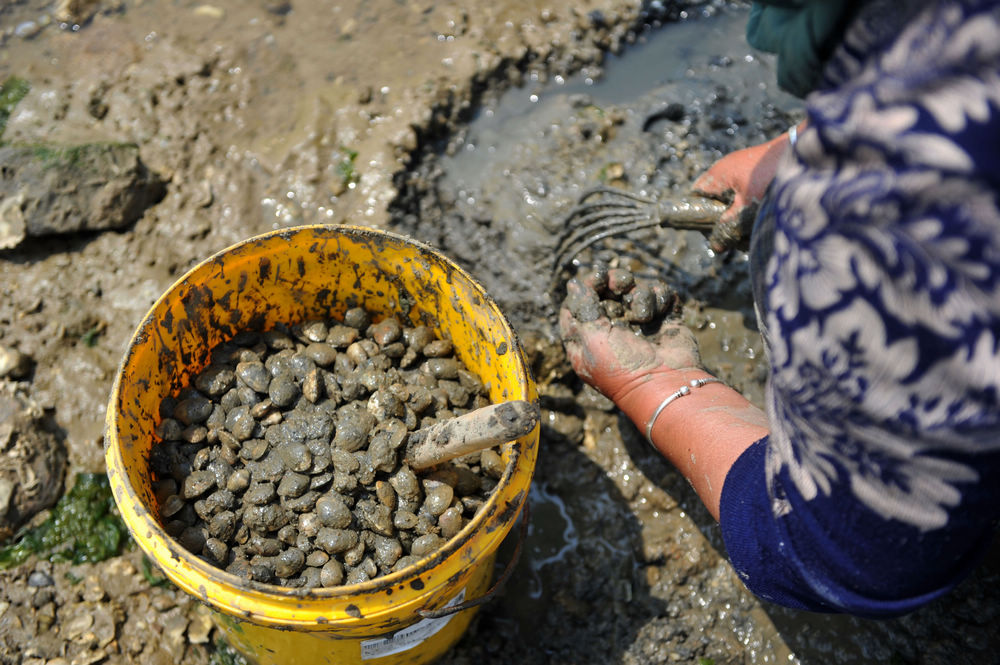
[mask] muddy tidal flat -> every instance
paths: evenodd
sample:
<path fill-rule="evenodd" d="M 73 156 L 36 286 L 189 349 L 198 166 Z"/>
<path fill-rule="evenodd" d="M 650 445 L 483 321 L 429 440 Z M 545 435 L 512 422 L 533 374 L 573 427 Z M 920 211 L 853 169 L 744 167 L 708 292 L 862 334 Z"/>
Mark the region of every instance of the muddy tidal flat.
<path fill-rule="evenodd" d="M 745 2 L 586 0 L 548 5 L 529 1 L 267 0 L 18 0 L 0 4 L 0 445 L 0 567 L 0 665 L 119 663 L 217 665 L 242 662 L 217 631 L 205 606 L 172 585 L 120 528 L 103 482 L 105 413 L 112 383 L 131 334 L 155 300 L 194 264 L 249 236 L 301 224 L 356 224 L 404 234 L 439 249 L 485 285 L 517 331 L 539 388 L 542 420 L 540 454 L 529 498 L 531 516 L 519 561 L 496 599 L 482 607 L 459 643 L 440 659 L 445 665 L 833 664 L 952 665 L 994 663 L 1000 658 L 1000 568 L 996 552 L 954 592 L 906 618 L 880 622 L 788 611 L 754 599 L 728 566 L 718 529 L 685 482 L 608 402 L 573 376 L 554 328 L 551 261 L 567 215 L 584 191 L 602 184 L 660 201 L 685 196 L 693 179 L 724 153 L 771 138 L 802 117 L 801 103 L 775 87 L 773 61 L 744 44 Z M 577 262 L 599 261 L 672 285 L 679 314 L 695 331 L 708 368 L 759 404 L 767 372 L 751 306 L 745 254 L 713 255 L 699 231 L 652 228 L 593 244 Z M 498 554 L 498 574 L 515 549 L 516 529 Z M 26 544 L 24 530 L 49 535 Z"/>

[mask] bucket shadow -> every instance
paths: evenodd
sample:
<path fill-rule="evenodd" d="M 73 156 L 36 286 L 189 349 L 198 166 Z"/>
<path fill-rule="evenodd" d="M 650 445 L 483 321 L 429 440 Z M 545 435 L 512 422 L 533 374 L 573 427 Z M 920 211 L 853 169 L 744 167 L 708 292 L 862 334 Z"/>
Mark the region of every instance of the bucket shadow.
<path fill-rule="evenodd" d="M 787 652 L 760 608 L 688 512 L 704 510 L 703 520 L 712 520 L 674 468 L 649 447 L 624 416 L 587 396 L 576 395 L 576 402 L 588 405 L 585 411 L 578 406 L 572 418 L 585 414 L 587 426 L 581 442 L 558 434 L 558 413 L 552 428 L 543 427 L 541 449 L 531 497 L 531 527 L 522 558 L 502 595 L 483 609 L 459 644 L 439 661 L 448 665 L 521 663 L 590 665 L 620 663 L 702 663 L 787 662 Z M 498 560 L 504 561 L 510 549 L 502 548 Z"/>
<path fill-rule="evenodd" d="M 577 444 L 543 426 L 540 452 L 529 498 L 530 522 L 520 559 L 498 598 L 483 607 L 460 642 L 437 662 L 449 665 L 495 663 L 539 664 L 562 663 L 593 665 L 622 662 L 626 650 L 634 643 L 642 625 L 665 612 L 665 601 L 652 596 L 637 555 L 641 550 L 642 527 L 617 488 L 601 468 L 581 452 Z M 500 549 L 497 560 L 498 572 L 510 559 L 519 530 L 516 526 Z"/>

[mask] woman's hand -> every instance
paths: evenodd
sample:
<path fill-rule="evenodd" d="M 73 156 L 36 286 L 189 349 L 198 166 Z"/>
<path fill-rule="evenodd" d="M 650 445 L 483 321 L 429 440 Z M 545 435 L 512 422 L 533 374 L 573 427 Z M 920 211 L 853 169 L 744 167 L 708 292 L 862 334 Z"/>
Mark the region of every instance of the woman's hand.
<path fill-rule="evenodd" d="M 695 193 L 730 203 L 728 210 L 723 214 L 710 235 L 709 241 L 713 251 L 720 252 L 734 248 L 746 248 L 758 207 L 775 175 L 781 158 L 790 146 L 789 135 L 784 133 L 778 137 L 762 144 L 733 152 L 721 158 L 696 180 L 692 187 Z"/>
<path fill-rule="evenodd" d="M 688 328 L 676 321 L 666 320 L 657 335 L 652 337 L 639 336 L 626 327 L 613 325 L 600 308 L 600 297 L 594 286 L 578 278 L 567 282 L 567 296 L 560 313 L 560 329 L 568 358 L 577 374 L 585 381 L 621 407 L 637 389 L 653 377 L 679 370 L 699 368 L 700 357 L 694 336 Z"/>
<path fill-rule="evenodd" d="M 713 381 L 690 390 L 691 380 L 703 381 L 712 377 L 701 367 L 697 344 L 690 330 L 675 320 L 667 319 L 656 336 L 648 337 L 638 336 L 627 327 L 613 324 L 604 314 L 598 290 L 602 286 L 589 279 L 573 279 L 567 285 L 567 297 L 560 312 L 560 329 L 568 357 L 578 375 L 613 401 L 641 432 L 645 432 L 653 446 L 689 480 L 713 516 L 718 517 L 721 491 L 730 467 L 749 445 L 767 434 L 767 421 L 763 413 L 730 387 Z M 677 391 L 683 388 L 687 391 L 682 399 L 675 399 Z M 670 405 L 662 409 L 667 399 Z"/>

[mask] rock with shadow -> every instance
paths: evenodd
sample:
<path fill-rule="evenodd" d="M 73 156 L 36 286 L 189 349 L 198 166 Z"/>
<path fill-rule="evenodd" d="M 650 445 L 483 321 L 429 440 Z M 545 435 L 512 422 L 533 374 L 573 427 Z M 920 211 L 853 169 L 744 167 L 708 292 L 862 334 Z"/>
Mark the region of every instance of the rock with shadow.
<path fill-rule="evenodd" d="M 62 234 L 125 228 L 135 222 L 147 208 L 161 200 L 165 193 L 165 183 L 140 161 L 138 145 L 126 143 L 90 143 L 75 146 L 35 145 L 0 145 L 0 236 L 0 249 L 10 249 L 26 239 Z"/>

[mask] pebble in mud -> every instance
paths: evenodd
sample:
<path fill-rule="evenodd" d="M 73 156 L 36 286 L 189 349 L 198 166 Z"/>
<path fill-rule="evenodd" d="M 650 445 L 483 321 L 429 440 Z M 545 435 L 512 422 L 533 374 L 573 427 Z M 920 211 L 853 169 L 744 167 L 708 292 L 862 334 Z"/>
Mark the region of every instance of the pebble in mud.
<path fill-rule="evenodd" d="M 409 432 L 488 404 L 482 384 L 456 359 L 451 341 L 438 339 L 427 326 L 405 326 L 392 317 L 376 322 L 362 308 L 350 308 L 341 321 L 316 321 L 260 333 L 244 333 L 213 350 L 210 365 L 176 396 L 164 400 L 157 432 L 163 440 L 149 455 L 161 516 L 169 533 L 192 552 L 242 578 L 294 587 L 327 587 L 360 582 L 401 569 L 438 549 L 446 540 L 456 535 L 482 506 L 503 472 L 503 462 L 496 450 L 486 450 L 417 474 L 401 460 Z"/>

